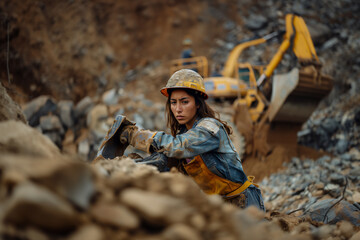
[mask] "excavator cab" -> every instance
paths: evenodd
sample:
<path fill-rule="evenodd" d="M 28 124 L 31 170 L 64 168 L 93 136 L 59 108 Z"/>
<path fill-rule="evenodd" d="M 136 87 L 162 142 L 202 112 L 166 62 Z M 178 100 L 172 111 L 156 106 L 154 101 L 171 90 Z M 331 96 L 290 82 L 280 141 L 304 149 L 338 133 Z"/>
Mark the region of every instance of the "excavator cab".
<path fill-rule="evenodd" d="M 171 61 L 170 64 L 170 75 L 171 75 L 175 72 L 181 69 L 191 69 L 197 72 L 204 78 L 208 77 L 209 73 L 209 70 L 207 58 L 203 56 L 197 56 L 199 57 L 186 58 L 176 59 Z"/>

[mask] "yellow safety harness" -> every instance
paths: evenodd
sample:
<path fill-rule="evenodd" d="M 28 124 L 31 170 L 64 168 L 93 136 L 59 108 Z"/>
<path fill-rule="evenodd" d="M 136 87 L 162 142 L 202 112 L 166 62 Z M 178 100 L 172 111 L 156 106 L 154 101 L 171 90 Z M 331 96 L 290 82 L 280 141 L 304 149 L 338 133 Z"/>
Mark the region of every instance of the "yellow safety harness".
<path fill-rule="evenodd" d="M 204 192 L 208 194 L 218 194 L 222 196 L 226 199 L 229 199 L 237 196 L 248 188 L 252 184 L 258 187 L 259 186 L 253 183 L 254 176 L 248 176 L 248 180 L 243 184 L 230 181 L 219 176 L 210 171 L 205 164 L 202 158 L 198 155 L 188 163 L 183 164 L 184 168 L 189 176 L 191 176 Z"/>

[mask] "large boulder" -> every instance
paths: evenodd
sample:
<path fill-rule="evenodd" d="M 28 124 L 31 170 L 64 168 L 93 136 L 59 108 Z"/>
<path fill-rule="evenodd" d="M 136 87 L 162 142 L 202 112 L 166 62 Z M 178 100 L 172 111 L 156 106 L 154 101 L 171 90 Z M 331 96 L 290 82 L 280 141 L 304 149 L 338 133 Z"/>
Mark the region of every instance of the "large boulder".
<path fill-rule="evenodd" d="M 334 224 L 344 220 L 350 222 L 356 226 L 360 226 L 360 211 L 359 204 L 355 203 L 356 204 L 351 204 L 346 201 L 340 201 L 336 199 L 325 199 L 327 200 L 320 201 L 314 204 L 305 210 L 305 215 L 309 216 L 312 220 L 318 222 L 322 222 L 330 224 Z"/>
<path fill-rule="evenodd" d="M 43 135 L 38 131 L 23 123 L 23 122 L 12 120 L 0 122 L 0 152 L 9 152 L 36 156 L 40 156 L 47 157 L 51 159 L 55 156 L 60 156 L 60 151 L 54 144 L 51 140 Z"/>

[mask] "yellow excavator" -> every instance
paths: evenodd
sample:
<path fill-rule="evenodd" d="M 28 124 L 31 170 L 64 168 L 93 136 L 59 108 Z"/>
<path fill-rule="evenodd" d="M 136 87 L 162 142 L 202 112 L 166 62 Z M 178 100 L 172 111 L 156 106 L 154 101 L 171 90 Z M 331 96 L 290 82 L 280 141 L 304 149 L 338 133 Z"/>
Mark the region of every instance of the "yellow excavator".
<path fill-rule="evenodd" d="M 312 40 L 303 18 L 289 13 L 286 17 L 286 30 L 283 34 L 283 40 L 275 55 L 267 66 L 255 66 L 248 64 L 238 64 L 237 60 L 242 50 L 248 47 L 263 43 L 279 33 L 274 34 L 255 40 L 237 46 L 238 52 L 232 56 L 233 60 L 228 63 L 229 67 L 224 69 L 230 72 L 223 74 L 236 74 L 240 72 L 243 76 L 249 80 L 249 84 L 245 94 L 241 94 L 239 98 L 233 103 L 234 111 L 233 120 L 239 132 L 245 137 L 246 145 L 245 153 L 252 156 L 259 155 L 263 157 L 269 154 L 271 150 L 271 145 L 275 145 L 278 136 L 283 142 L 295 140 L 290 138 L 296 138 L 296 134 L 290 134 L 289 131 L 297 131 L 308 118 L 318 105 L 321 99 L 327 95 L 332 88 L 332 77 L 321 73 L 321 64 L 316 53 Z M 288 50 L 296 57 L 296 64 L 290 72 L 272 75 Z M 260 74 L 257 79 L 255 73 Z"/>
<path fill-rule="evenodd" d="M 328 94 L 332 88 L 332 77 L 321 73 L 321 64 L 316 53 L 309 31 L 302 17 L 292 14 L 287 14 L 285 18 L 286 30 L 272 33 L 260 38 L 238 44 L 230 53 L 224 66 L 221 76 L 213 77 L 208 77 L 208 64 L 205 57 L 201 57 L 189 59 L 178 59 L 173 62 L 171 72 L 183 68 L 197 69 L 204 78 L 206 91 L 211 98 L 229 98 L 236 99 L 233 104 L 234 111 L 233 121 L 238 131 L 243 135 L 246 143 L 242 151 L 246 155 L 265 157 L 270 153 L 277 140 L 288 141 L 296 141 L 296 133 L 315 109 L 322 98 Z M 266 43 L 271 39 L 282 37 L 282 42 L 275 54 L 267 65 L 255 65 L 247 62 L 243 63 L 239 62 L 239 58 L 242 52 L 250 47 Z M 279 64 L 287 51 L 292 55 L 293 65 L 291 70 L 281 74 L 274 74 L 275 70 L 279 72 Z"/>

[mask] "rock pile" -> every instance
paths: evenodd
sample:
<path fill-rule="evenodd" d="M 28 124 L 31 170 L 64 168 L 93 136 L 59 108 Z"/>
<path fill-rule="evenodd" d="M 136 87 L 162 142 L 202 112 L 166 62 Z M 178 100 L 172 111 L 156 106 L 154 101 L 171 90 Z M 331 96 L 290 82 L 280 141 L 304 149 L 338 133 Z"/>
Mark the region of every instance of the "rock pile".
<path fill-rule="evenodd" d="M 326 239 L 330 237 L 356 240 L 359 236 L 358 229 L 347 222 L 341 222 L 336 225 L 324 225 L 296 217 L 270 212 L 266 216 L 255 208 L 244 210 L 223 202 L 219 196 L 206 196 L 190 178 L 179 173 L 175 170 L 165 173 L 159 173 L 153 166 L 135 164 L 132 159 L 124 157 L 102 160 L 93 165 L 54 153 L 50 156 L 39 149 L 30 154 L 22 151 L 16 152 L 11 151 L 11 146 L 0 149 L 1 188 L 0 195 L 0 235 L 2 239 L 27 239 L 31 240 L 48 239 L 67 239 L 71 240 L 84 239 L 96 240 L 109 239 L 200 239 L 310 239 Z M 16 124 L 18 129 L 26 129 L 26 135 L 35 136 L 33 144 L 48 142 L 50 148 L 57 148 L 48 139 L 22 123 L 13 121 L 4 121 L 0 125 Z"/>
<path fill-rule="evenodd" d="M 49 96 L 41 96 L 28 103 L 23 107 L 23 111 L 30 126 L 34 127 L 52 140 L 63 152 L 71 154 L 77 154 L 86 160 L 92 160 L 94 157 L 102 140 L 113 123 L 114 117 L 118 114 L 124 114 L 135 121 L 140 128 L 147 128 L 157 130 L 164 130 L 165 125 L 164 114 L 164 106 L 156 104 L 146 99 L 141 95 L 134 97 L 124 91 L 112 89 L 103 94 L 100 100 L 93 99 L 87 96 L 76 104 L 69 100 L 65 100 L 57 101 Z"/>
<path fill-rule="evenodd" d="M 315 161 L 310 159 L 301 160 L 298 158 L 293 158 L 291 162 L 285 165 L 287 167 L 284 171 L 272 175 L 261 182 L 261 186 L 265 196 L 264 200 L 268 209 L 283 212 L 310 215 L 312 219 L 329 223 L 335 223 L 345 218 L 339 212 L 335 213 L 340 208 L 349 209 L 347 220 L 360 227 L 360 152 L 354 148 L 349 152 L 335 157 L 325 156 L 320 158 Z M 328 212 L 326 219 L 323 211 L 321 216 L 311 214 L 322 209 L 330 209 L 333 204 L 336 205 L 334 199 L 339 200 L 338 205 L 333 207 L 334 212 Z"/>
<path fill-rule="evenodd" d="M 360 144 L 360 108 L 359 104 L 360 98 L 358 95 L 353 95 L 349 92 L 343 95 L 333 102 L 331 106 L 321 109 L 314 113 L 308 121 L 303 125 L 302 129 L 298 134 L 298 142 L 303 145 L 317 149 L 321 149 L 334 154 L 342 154 L 348 151 L 352 148 L 359 148 Z"/>
<path fill-rule="evenodd" d="M 270 228 L 273 237 L 285 235 L 276 224 L 266 223 L 261 223 L 262 214 L 253 209 L 254 213 L 238 212 L 236 208 L 226 204 L 218 197 L 209 197 L 202 192 L 192 180 L 176 172 L 160 174 L 154 167 L 136 164 L 130 159 L 125 157 L 108 160 L 103 160 L 91 166 L 81 161 L 71 159 L 45 150 L 56 148 L 48 139 L 33 129 L 19 122 L 11 121 L 5 121 L 0 124 L 1 129 L 5 132 L 7 127 L 18 131 L 33 139 L 33 145 L 43 145 L 46 141 L 47 147 L 43 150 L 40 146 L 34 147 L 32 154 L 21 148 L 22 143 L 12 142 L 12 145 L 6 143 L 6 139 L 0 139 L 2 147 L 0 157 L 1 179 L 0 203 L 1 209 L 0 233 L 2 239 L 141 239 L 236 239 L 242 235 L 247 234 L 244 224 L 255 223 L 263 224 L 265 228 Z M 20 151 L 13 152 L 14 147 Z"/>

